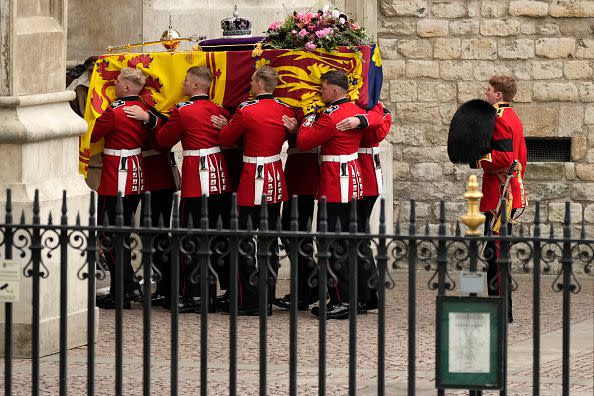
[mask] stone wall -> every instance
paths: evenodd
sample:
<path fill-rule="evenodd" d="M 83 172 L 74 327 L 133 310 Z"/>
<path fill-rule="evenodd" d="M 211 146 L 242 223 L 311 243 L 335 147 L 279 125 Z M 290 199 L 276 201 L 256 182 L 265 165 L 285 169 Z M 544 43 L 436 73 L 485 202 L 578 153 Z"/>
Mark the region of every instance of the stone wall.
<path fill-rule="evenodd" d="M 421 220 L 420 229 L 427 222 L 435 230 L 441 197 L 447 200 L 448 220 L 453 223 L 464 209 L 463 196 L 467 179 L 471 172 L 468 166 L 459 166 L 449 163 L 446 147 L 449 122 L 458 105 L 472 98 L 482 98 L 489 76 L 496 74 L 514 75 L 520 83 L 514 106 L 524 123 L 526 137 L 570 137 L 572 141 L 571 163 L 529 163 L 527 169 L 527 188 L 532 204 L 520 219 L 527 224 L 533 221 L 533 207 L 536 200 L 542 201 L 542 219 L 560 228 L 565 201 L 570 200 L 574 225 L 577 229 L 583 217 L 589 237 L 594 236 L 594 89 L 593 75 L 594 57 L 594 1 L 561 0 L 541 1 L 487 0 L 378 0 L 378 36 L 383 58 L 384 82 L 383 99 L 395 111 L 396 121 L 389 138 L 394 148 L 394 196 L 395 214 L 407 222 L 409 210 L 408 199 L 417 199 L 417 214 Z"/>

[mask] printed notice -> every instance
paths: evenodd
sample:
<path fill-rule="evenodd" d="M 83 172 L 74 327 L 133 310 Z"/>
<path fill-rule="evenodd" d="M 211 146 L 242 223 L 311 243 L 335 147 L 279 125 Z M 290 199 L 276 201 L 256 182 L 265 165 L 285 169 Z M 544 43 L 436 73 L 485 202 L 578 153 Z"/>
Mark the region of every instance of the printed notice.
<path fill-rule="evenodd" d="M 12 260 L 0 260 L 0 302 L 18 302 L 20 294 L 21 268 L 19 262 Z"/>
<path fill-rule="evenodd" d="M 449 355 L 448 362 L 449 372 L 456 373 L 490 373 L 490 313 L 449 312 Z"/>

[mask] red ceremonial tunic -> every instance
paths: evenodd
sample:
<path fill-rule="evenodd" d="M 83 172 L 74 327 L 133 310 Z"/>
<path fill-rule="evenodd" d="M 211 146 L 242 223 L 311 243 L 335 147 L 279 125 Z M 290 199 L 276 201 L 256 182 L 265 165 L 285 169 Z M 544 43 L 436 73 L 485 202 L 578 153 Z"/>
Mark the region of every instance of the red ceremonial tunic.
<path fill-rule="evenodd" d="M 230 187 L 232 192 L 237 192 L 238 190 L 240 177 L 243 165 L 243 148 L 239 145 L 234 145 L 230 146 L 221 146 L 222 153 L 227 165 L 228 175 L 228 179 Z"/>
<path fill-rule="evenodd" d="M 377 196 L 384 192 L 379 190 L 383 183 L 379 150 L 379 143 L 384 140 L 390 130 L 392 120 L 392 116 L 389 110 L 380 102 L 367 113 L 368 126 L 365 130 L 360 142 L 359 155 L 359 163 L 361 170 L 363 189 L 363 196 Z"/>
<path fill-rule="evenodd" d="M 242 136 L 244 148 L 242 173 L 240 177 L 237 200 L 239 206 L 253 206 L 260 205 L 261 195 L 264 194 L 268 203 L 277 203 L 288 199 L 286 192 L 286 182 L 280 158 L 283 143 L 287 139 L 288 133 L 283 124 L 282 116 L 295 117 L 294 110 L 270 94 L 258 95 L 255 100 L 245 102 L 240 105 L 228 124 L 221 130 L 220 135 L 221 144 L 225 146 L 233 145 Z"/>
<path fill-rule="evenodd" d="M 176 180 L 179 181 L 180 177 L 173 155 L 170 151 L 162 152 L 162 148 L 157 144 L 154 133 L 149 135 L 142 152 L 143 159 L 144 179 L 144 187 L 145 191 L 156 191 L 170 189 L 180 190 Z"/>
<path fill-rule="evenodd" d="M 337 123 L 348 117 L 365 114 L 365 111 L 345 98 L 333 102 L 315 121 L 315 116 L 311 115 L 304 119 L 297 133 L 297 148 L 302 151 L 308 151 L 320 145 L 320 175 L 319 186 L 316 198 L 326 197 L 328 203 L 337 202 L 348 203 L 352 197 L 358 199 L 363 196 L 360 166 L 356 157 L 363 132 L 363 129 L 340 131 L 335 127 Z"/>
<path fill-rule="evenodd" d="M 518 160 L 521 165 L 521 178 L 523 179 L 525 172 L 527 160 L 527 153 L 522 123 L 514 110 L 510 107 L 509 103 L 502 102 L 494 105 L 497 110 L 495 121 L 495 127 L 491 144 L 492 150 L 490 154 L 478 161 L 478 167 L 484 169 L 482 188 L 483 196 L 480 203 L 480 210 L 483 212 L 495 210 L 500 199 L 505 181 L 505 174 L 514 160 Z M 510 186 L 513 199 L 513 209 L 525 207 L 526 199 L 523 184 L 516 171 L 510 182 Z"/>
<path fill-rule="evenodd" d="M 285 164 L 285 174 L 287 185 L 288 196 L 299 195 L 316 195 L 319 183 L 320 171 L 318 149 L 315 148 L 309 152 L 302 152 L 297 149 L 296 135 L 289 135 L 288 142 L 287 158 Z"/>
<path fill-rule="evenodd" d="M 141 153 L 149 129 L 156 126 L 156 118 L 153 114 L 148 124 L 128 117 L 123 111 L 123 107 L 137 105 L 147 112 L 151 108 L 137 96 L 129 96 L 114 101 L 95 122 L 91 136 L 91 142 L 95 143 L 104 137 L 104 152 L 102 156 L 103 165 L 98 194 L 108 196 L 116 196 L 118 191 L 118 179 L 126 186 L 120 185 L 123 195 L 141 194 L 144 190 L 143 171 L 143 161 Z M 121 152 L 121 150 L 132 150 L 132 152 Z"/>
<path fill-rule="evenodd" d="M 180 102 L 174 109 L 169 120 L 156 134 L 156 140 L 158 145 L 165 148 L 170 148 L 181 140 L 184 155 L 182 167 L 181 197 L 199 197 L 203 195 L 219 194 L 231 191 L 227 176 L 227 166 L 219 146 L 219 130 L 212 124 L 211 116 L 216 115 L 229 116 L 228 111 L 212 102 L 206 95 L 198 95 L 192 97 L 190 101 Z"/>

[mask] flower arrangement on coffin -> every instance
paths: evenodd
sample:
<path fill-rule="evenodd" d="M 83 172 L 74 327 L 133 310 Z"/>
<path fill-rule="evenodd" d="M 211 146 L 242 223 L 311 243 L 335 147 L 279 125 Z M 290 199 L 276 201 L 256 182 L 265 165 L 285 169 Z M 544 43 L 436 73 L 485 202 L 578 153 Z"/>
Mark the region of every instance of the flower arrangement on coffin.
<path fill-rule="evenodd" d="M 331 9 L 326 5 L 323 10 L 312 12 L 304 10 L 294 12 L 282 22 L 272 22 L 266 31 L 267 37 L 266 45 L 276 49 L 293 49 L 313 51 L 317 49 L 334 50 L 341 46 L 345 46 L 352 50 L 357 51 L 357 46 L 370 44 L 372 40 L 365 34 L 365 29 L 354 20 L 349 19 L 346 15 L 337 9 Z"/>

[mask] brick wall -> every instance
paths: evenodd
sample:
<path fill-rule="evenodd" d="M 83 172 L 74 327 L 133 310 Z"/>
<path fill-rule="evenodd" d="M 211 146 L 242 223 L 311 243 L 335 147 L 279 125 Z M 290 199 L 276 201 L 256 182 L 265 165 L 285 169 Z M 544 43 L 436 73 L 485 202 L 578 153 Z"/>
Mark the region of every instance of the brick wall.
<path fill-rule="evenodd" d="M 584 218 L 590 238 L 594 236 L 594 88 L 593 76 L 594 58 L 594 1 L 561 0 L 541 1 L 489 0 L 378 0 L 378 39 L 383 58 L 384 82 L 383 100 L 395 111 L 396 121 L 389 138 L 394 147 L 394 196 L 395 214 L 406 220 L 409 212 L 407 200 L 413 198 L 418 201 L 417 214 L 436 229 L 440 198 L 447 198 L 448 219 L 453 223 L 464 209 L 463 196 L 466 181 L 471 172 L 468 166 L 459 166 L 449 163 L 446 147 L 449 122 L 459 104 L 472 98 L 482 98 L 489 76 L 496 74 L 508 74 L 517 77 L 519 87 L 514 106 L 523 121 L 526 137 L 570 137 L 572 141 L 571 163 L 529 163 L 527 170 L 527 190 L 532 201 L 541 200 L 543 219 L 560 229 L 564 202 L 570 199 L 576 230 Z M 520 219 L 529 224 L 533 219 L 533 209 L 529 208 Z"/>

